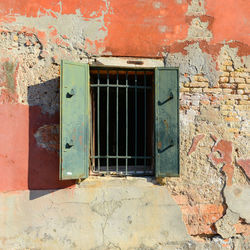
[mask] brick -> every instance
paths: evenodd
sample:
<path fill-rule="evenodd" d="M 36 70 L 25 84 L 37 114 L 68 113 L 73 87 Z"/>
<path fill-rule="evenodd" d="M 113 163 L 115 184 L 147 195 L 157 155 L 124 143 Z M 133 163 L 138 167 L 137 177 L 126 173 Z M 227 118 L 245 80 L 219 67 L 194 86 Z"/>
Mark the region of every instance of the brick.
<path fill-rule="evenodd" d="M 248 100 L 240 100 L 239 103 L 241 105 L 250 105 L 250 101 Z"/>
<path fill-rule="evenodd" d="M 205 105 L 210 105 L 210 101 L 208 100 L 202 100 L 201 102 L 200 100 L 200 104 Z"/>
<path fill-rule="evenodd" d="M 226 117 L 223 119 L 227 122 L 239 122 L 240 120 L 236 117 Z"/>
<path fill-rule="evenodd" d="M 240 89 L 238 89 L 237 92 L 237 94 L 241 94 L 239 95 L 244 94 L 244 90 Z"/>
<path fill-rule="evenodd" d="M 248 73 L 247 72 L 243 72 L 235 71 L 233 72 L 232 73 L 231 71 L 230 76 L 235 77 L 242 77 L 243 78 L 248 77 Z"/>
<path fill-rule="evenodd" d="M 240 78 L 238 77 L 233 79 L 236 81 L 234 82 L 239 83 L 245 83 L 246 82 L 244 78 Z"/>
<path fill-rule="evenodd" d="M 229 78 L 227 77 L 220 77 L 219 82 L 224 83 L 228 83 L 229 82 Z"/>
<path fill-rule="evenodd" d="M 226 88 L 222 89 L 222 92 L 228 94 L 230 94 L 234 91 L 231 89 L 224 89 Z"/>
<path fill-rule="evenodd" d="M 246 78 L 247 85 L 248 84 L 250 84 L 250 78 Z"/>
<path fill-rule="evenodd" d="M 229 77 L 230 75 L 230 73 L 228 72 L 224 72 L 220 75 L 223 77 Z"/>
<path fill-rule="evenodd" d="M 208 82 L 208 78 L 207 80 L 204 76 L 200 75 L 196 75 L 195 77 L 194 75 L 194 80 L 200 82 Z"/>
<path fill-rule="evenodd" d="M 247 88 L 247 84 L 238 84 L 238 88 L 240 89 L 244 89 Z"/>
<path fill-rule="evenodd" d="M 194 87 L 198 88 L 202 87 L 200 88 L 207 87 L 208 87 L 208 82 L 191 82 L 190 85 L 190 87 Z"/>
<path fill-rule="evenodd" d="M 204 88 L 203 91 L 205 93 L 221 93 L 222 91 L 222 89 L 220 88 Z"/>
<path fill-rule="evenodd" d="M 13 38 L 14 41 L 18 41 L 18 36 L 14 35 Z"/>
<path fill-rule="evenodd" d="M 248 111 L 246 110 L 250 111 L 250 105 L 237 105 L 236 104 L 235 109 L 239 110 L 243 110 L 244 112 L 244 110 Z"/>
<path fill-rule="evenodd" d="M 190 85 L 190 83 L 188 82 L 186 82 L 184 83 L 183 84 L 184 87 L 189 87 Z"/>
<path fill-rule="evenodd" d="M 246 94 L 250 94 L 250 88 L 246 88 L 245 90 L 244 88 L 244 93 Z"/>
<path fill-rule="evenodd" d="M 191 90 L 188 88 L 180 88 L 180 92 L 189 92 Z"/>
<path fill-rule="evenodd" d="M 223 71 L 227 71 L 227 66 L 222 66 L 219 68 Z"/>
<path fill-rule="evenodd" d="M 226 100 L 225 103 L 227 105 L 231 105 L 235 104 L 235 100 Z"/>
<path fill-rule="evenodd" d="M 229 100 L 227 99 L 233 100 L 237 99 L 242 100 L 243 98 L 244 100 L 249 98 L 248 97 L 244 95 L 229 94 L 228 95 L 224 95 L 224 100 Z"/>
<path fill-rule="evenodd" d="M 230 83 L 224 83 L 220 84 L 221 89 L 222 88 L 225 88 L 230 89 L 228 88 L 233 89 L 237 87 L 237 84 L 232 83 L 234 84 Z"/>
<path fill-rule="evenodd" d="M 230 77 L 229 80 L 230 83 L 235 83 L 235 78 Z"/>
<path fill-rule="evenodd" d="M 232 112 L 232 111 L 225 110 L 225 111 L 220 112 L 223 114 L 221 115 L 228 116 L 235 116 L 238 114 L 236 112 Z"/>
<path fill-rule="evenodd" d="M 227 105 L 221 105 L 220 108 L 220 110 L 224 111 L 227 110 L 233 110 L 233 106 Z"/>
<path fill-rule="evenodd" d="M 202 88 L 193 88 L 191 89 L 190 89 L 192 93 L 202 93 Z"/>
<path fill-rule="evenodd" d="M 229 128 L 226 130 L 230 133 L 239 133 L 239 128 Z"/>
<path fill-rule="evenodd" d="M 234 63 L 230 60 L 226 60 L 228 61 L 224 61 L 223 65 L 228 66 L 232 66 L 233 64 Z"/>

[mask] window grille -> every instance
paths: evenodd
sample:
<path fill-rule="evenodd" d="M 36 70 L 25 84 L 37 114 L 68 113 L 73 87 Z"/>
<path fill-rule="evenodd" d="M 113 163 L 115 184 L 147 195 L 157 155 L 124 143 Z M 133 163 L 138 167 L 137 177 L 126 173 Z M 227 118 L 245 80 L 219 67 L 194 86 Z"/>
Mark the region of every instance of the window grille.
<path fill-rule="evenodd" d="M 92 127 L 91 164 L 93 173 L 123 175 L 154 175 L 153 161 L 154 143 L 153 137 L 154 125 L 153 83 L 154 75 L 154 71 L 150 70 L 115 68 L 96 68 L 90 68 L 90 80 L 92 107 Z"/>

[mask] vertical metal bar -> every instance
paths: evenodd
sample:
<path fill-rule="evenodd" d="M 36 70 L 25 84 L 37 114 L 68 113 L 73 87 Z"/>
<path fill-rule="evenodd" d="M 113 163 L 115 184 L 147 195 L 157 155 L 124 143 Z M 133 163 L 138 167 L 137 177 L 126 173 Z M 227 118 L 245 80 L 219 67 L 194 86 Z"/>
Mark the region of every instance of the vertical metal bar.
<path fill-rule="evenodd" d="M 125 169 L 126 173 L 125 173 L 127 176 L 128 164 L 128 158 L 127 160 L 128 152 L 128 72 L 126 72 L 126 158 L 125 162 L 126 160 L 125 166 L 126 164 L 126 171 Z"/>
<path fill-rule="evenodd" d="M 106 165 L 107 169 L 107 174 L 109 171 L 109 157 L 108 159 L 109 153 L 109 86 L 107 86 L 107 131 L 106 135 L 107 133 L 106 144 L 106 150 L 107 154 L 106 152 L 107 157 L 106 161 L 107 165 L 106 163 L 107 167 Z M 107 85 L 109 85 L 109 71 L 107 71 Z"/>
<path fill-rule="evenodd" d="M 137 74 L 135 70 L 135 157 L 137 156 Z M 137 158 L 135 158 L 135 173 L 136 173 Z"/>
<path fill-rule="evenodd" d="M 118 113 L 119 109 L 118 100 L 119 90 L 118 86 L 119 82 L 118 71 L 117 72 L 117 79 L 115 80 L 117 80 L 116 84 L 117 82 L 116 95 L 116 157 L 117 155 L 116 162 L 116 172 L 118 172 L 118 147 L 119 135 L 118 131 L 119 133 L 119 126 L 118 128 L 119 118 L 119 111 Z"/>
<path fill-rule="evenodd" d="M 144 157 L 146 157 L 146 145 L 147 141 L 146 138 L 147 134 L 146 132 L 147 126 L 146 122 L 147 124 L 146 119 L 147 110 L 146 95 L 146 73 L 144 70 Z M 146 166 L 146 158 L 144 158 L 144 172 L 145 174 Z"/>
<path fill-rule="evenodd" d="M 97 151 L 98 157 L 98 171 L 100 171 L 100 87 L 97 87 L 97 127 L 98 140 L 97 144 L 98 142 L 97 148 L 98 146 L 98 153 Z M 100 76 L 99 71 L 98 69 L 98 73 L 97 77 L 98 75 L 97 83 L 99 86 L 100 82 Z"/>

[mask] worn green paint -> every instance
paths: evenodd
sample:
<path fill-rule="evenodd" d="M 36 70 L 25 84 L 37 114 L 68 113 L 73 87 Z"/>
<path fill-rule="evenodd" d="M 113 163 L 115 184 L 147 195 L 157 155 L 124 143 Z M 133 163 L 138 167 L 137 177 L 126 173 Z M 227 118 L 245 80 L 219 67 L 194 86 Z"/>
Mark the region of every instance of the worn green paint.
<path fill-rule="evenodd" d="M 89 87 L 89 65 L 62 61 L 61 64 L 60 98 L 60 180 L 84 178 L 88 177 L 90 140 L 90 125 L 89 104 L 90 100 Z"/>
<path fill-rule="evenodd" d="M 13 93 L 15 90 L 15 81 L 14 77 L 15 71 L 15 67 L 14 63 L 10 62 L 9 63 L 8 61 L 4 63 L 3 66 L 5 70 L 6 76 L 6 81 L 8 89 Z"/>
<path fill-rule="evenodd" d="M 155 163 L 156 177 L 175 176 L 179 176 L 179 97 L 178 68 L 157 68 L 155 71 Z"/>

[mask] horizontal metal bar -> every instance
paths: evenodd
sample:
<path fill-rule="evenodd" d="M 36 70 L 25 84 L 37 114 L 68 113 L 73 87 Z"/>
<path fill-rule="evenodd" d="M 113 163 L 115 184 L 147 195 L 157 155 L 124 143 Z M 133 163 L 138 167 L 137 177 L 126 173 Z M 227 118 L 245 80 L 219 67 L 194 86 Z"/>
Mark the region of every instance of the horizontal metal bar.
<path fill-rule="evenodd" d="M 119 172 L 114 171 L 110 171 L 109 174 L 109 175 L 114 176 L 152 176 L 154 175 L 154 171 L 153 170 L 139 171 L 137 170 L 136 174 L 133 169 L 132 171 L 126 171 L 128 172 L 122 171 L 117 171 Z M 107 174 L 106 170 L 97 171 L 93 170 L 93 174 L 99 176 L 99 175 L 103 175 Z"/>
<path fill-rule="evenodd" d="M 91 87 L 108 87 L 123 88 L 128 88 L 143 89 L 152 89 L 152 87 L 150 86 L 140 86 L 136 85 L 138 86 L 127 85 L 123 85 L 109 84 L 110 85 L 106 84 L 90 84 Z"/>
<path fill-rule="evenodd" d="M 113 159 L 117 159 L 115 158 L 122 159 L 151 159 L 154 157 L 150 156 L 91 156 L 91 158 L 100 159 L 104 158 L 107 159 L 105 158 Z"/>

